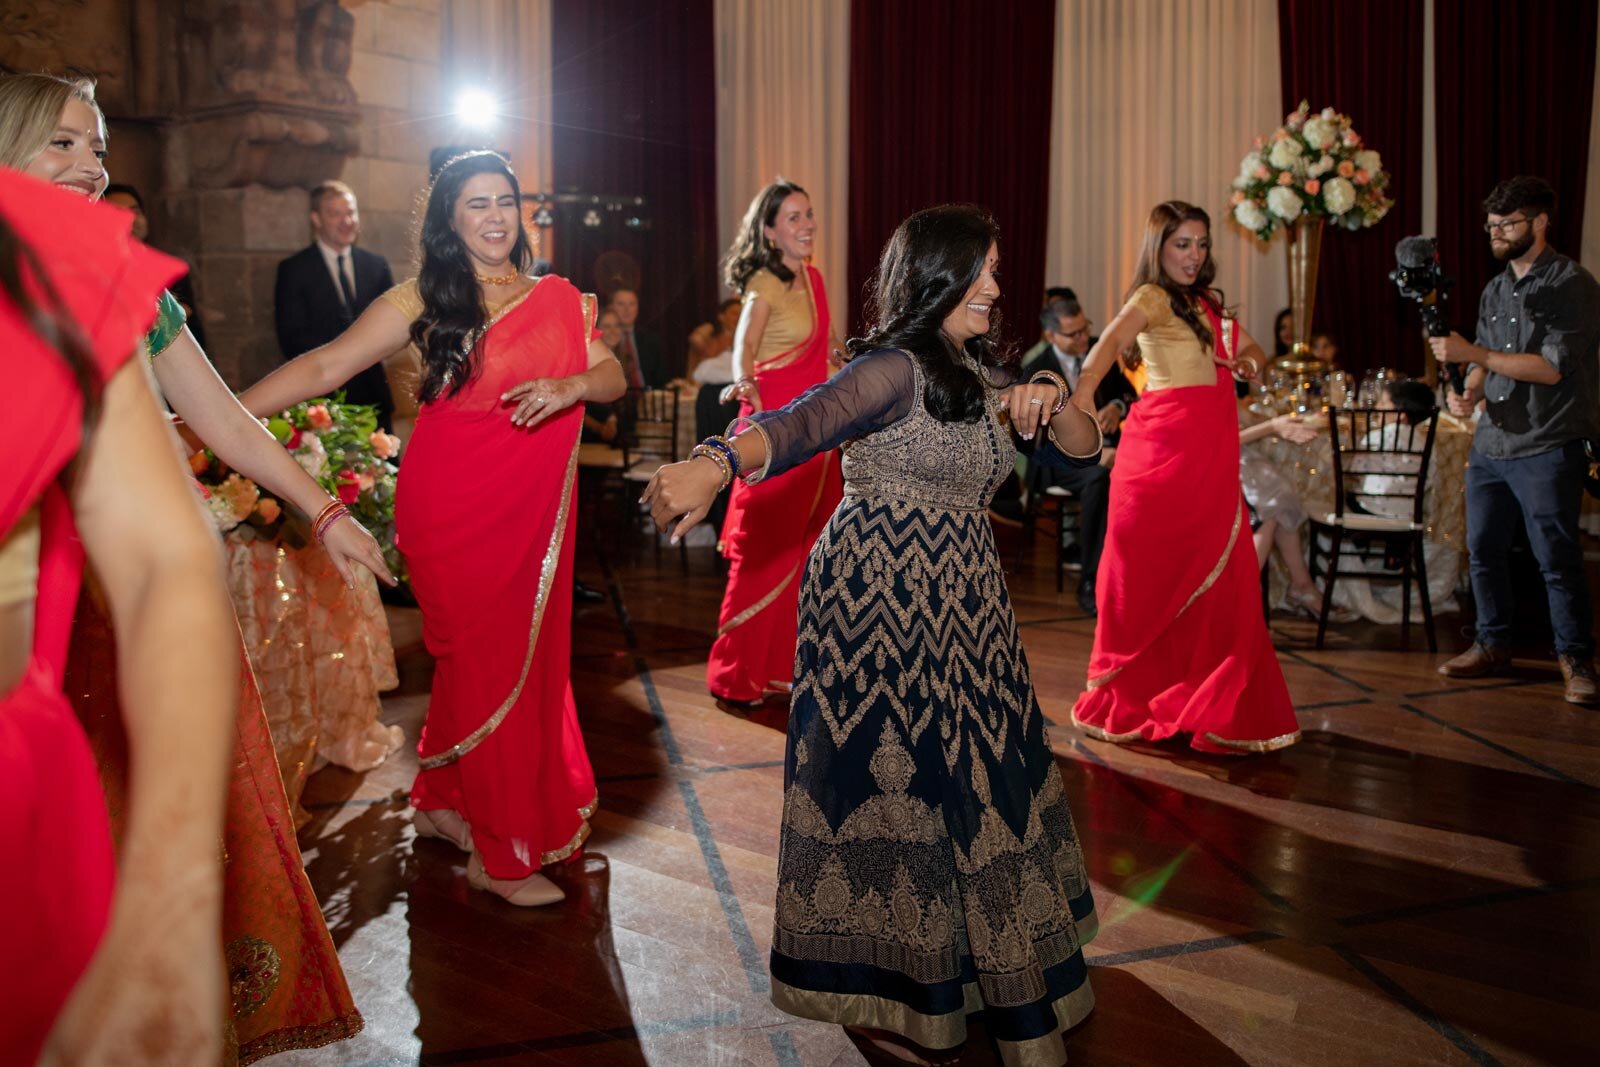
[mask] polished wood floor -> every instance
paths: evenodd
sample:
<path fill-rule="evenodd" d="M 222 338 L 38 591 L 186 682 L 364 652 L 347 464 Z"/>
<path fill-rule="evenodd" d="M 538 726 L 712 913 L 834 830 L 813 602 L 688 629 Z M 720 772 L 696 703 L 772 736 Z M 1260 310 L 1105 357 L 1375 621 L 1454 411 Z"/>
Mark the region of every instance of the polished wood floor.
<path fill-rule="evenodd" d="M 1349 627 L 1316 652 L 1309 623 L 1275 616 L 1272 629 L 1306 737 L 1300 745 L 1267 757 L 1211 758 L 1170 746 L 1117 747 L 1088 740 L 1069 725 L 1067 710 L 1083 679 L 1094 624 L 1054 590 L 1041 541 L 1031 565 L 1010 578 L 1018 616 L 1090 866 L 1102 930 L 1087 952 L 1099 1007 L 1067 1040 L 1072 1064 L 1225 1065 L 1596 1064 L 1600 1053 L 1600 711 L 1563 704 L 1553 660 L 1524 659 L 1512 675 L 1478 683 L 1445 683 L 1432 668 L 1466 643 L 1458 616 L 1440 617 L 1441 656 L 1400 651 L 1395 631 Z M 573 679 L 602 802 L 585 858 L 557 875 L 569 900 L 549 910 L 519 910 L 466 886 L 463 856 L 438 842 L 414 839 L 405 798 L 416 764 L 408 751 L 365 777 L 329 768 L 314 776 L 306 800 L 317 816 L 301 837 L 307 864 L 368 1026 L 355 1040 L 270 1062 L 315 1064 L 854 1065 L 864 1060 L 840 1028 L 793 1019 L 766 1001 L 785 720 L 781 707 L 745 716 L 720 712 L 704 691 L 703 671 L 722 583 L 708 549 L 692 549 L 686 577 L 674 551 L 622 559 L 580 555 L 580 575 L 610 597 L 576 613 Z M 429 667 L 414 611 L 394 614 L 404 680 L 385 711 L 414 737 L 426 705 Z M 996 1062 L 981 1035 L 967 1045 L 961 1063 Z"/>

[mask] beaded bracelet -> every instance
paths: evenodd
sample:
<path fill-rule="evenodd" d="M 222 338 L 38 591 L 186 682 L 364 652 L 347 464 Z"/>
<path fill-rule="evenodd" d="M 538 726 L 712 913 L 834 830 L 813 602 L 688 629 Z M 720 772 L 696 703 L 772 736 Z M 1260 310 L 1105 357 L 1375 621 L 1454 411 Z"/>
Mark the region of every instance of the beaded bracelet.
<path fill-rule="evenodd" d="M 703 443 L 695 446 L 691 451 L 690 458 L 705 458 L 718 467 L 722 474 L 722 481 L 718 488 L 719 493 L 731 484 L 734 474 L 731 464 L 725 455 L 717 449 L 709 445 Z"/>
<path fill-rule="evenodd" d="M 1058 397 L 1050 413 L 1052 418 L 1062 411 L 1071 395 L 1070 389 L 1065 379 L 1058 373 L 1047 370 L 1039 370 L 1030 379 L 1029 384 L 1035 384 L 1043 381 L 1055 385 L 1058 390 Z"/>

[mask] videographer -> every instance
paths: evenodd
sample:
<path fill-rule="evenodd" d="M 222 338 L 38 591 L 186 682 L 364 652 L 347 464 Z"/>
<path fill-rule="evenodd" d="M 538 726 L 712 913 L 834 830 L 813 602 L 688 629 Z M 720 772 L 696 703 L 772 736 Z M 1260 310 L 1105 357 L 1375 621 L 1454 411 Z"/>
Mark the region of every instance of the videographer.
<path fill-rule="evenodd" d="M 1597 702 L 1591 610 L 1579 541 L 1579 513 L 1587 466 L 1583 441 L 1600 435 L 1600 286 L 1586 269 L 1547 245 L 1546 234 L 1556 207 L 1555 192 L 1543 178 L 1520 176 L 1499 183 L 1482 204 L 1492 253 L 1507 269 L 1489 282 L 1482 295 L 1474 345 L 1456 332 L 1429 341 L 1439 362 L 1471 365 L 1463 393 L 1450 392 L 1449 408 L 1465 418 L 1483 401 L 1466 478 L 1467 528 L 1471 578 L 1478 616 L 1475 642 L 1469 650 L 1439 667 L 1441 675 L 1472 679 L 1507 667 L 1513 606 L 1507 556 L 1519 520 L 1523 522 L 1543 576 L 1567 702 L 1585 704 Z"/>

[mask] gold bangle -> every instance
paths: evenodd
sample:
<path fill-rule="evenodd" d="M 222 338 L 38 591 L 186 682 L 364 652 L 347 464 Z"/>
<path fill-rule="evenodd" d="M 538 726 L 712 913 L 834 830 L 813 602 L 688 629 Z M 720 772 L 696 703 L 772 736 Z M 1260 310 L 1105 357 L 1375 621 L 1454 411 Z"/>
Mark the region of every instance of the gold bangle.
<path fill-rule="evenodd" d="M 1071 395 L 1071 390 L 1063 376 L 1055 372 L 1047 370 L 1039 370 L 1030 379 L 1029 384 L 1034 384 L 1045 381 L 1056 386 L 1058 390 L 1058 397 L 1051 411 L 1052 418 L 1063 410 Z"/>
<path fill-rule="evenodd" d="M 1104 449 L 1104 432 L 1095 416 L 1080 408 L 1079 410 L 1089 419 L 1094 427 L 1097 437 L 1097 443 L 1093 451 L 1082 455 L 1071 453 L 1058 441 L 1050 424 L 1046 423 L 1046 430 L 1048 441 L 1065 456 L 1075 459 L 1089 459 L 1099 455 Z"/>

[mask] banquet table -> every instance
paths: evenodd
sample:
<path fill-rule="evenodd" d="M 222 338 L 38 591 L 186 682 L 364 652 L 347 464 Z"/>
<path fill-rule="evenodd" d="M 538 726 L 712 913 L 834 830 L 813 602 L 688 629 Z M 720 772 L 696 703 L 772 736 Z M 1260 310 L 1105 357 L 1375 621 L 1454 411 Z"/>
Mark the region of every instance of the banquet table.
<path fill-rule="evenodd" d="M 346 587 L 327 554 L 316 543 L 299 548 L 272 539 L 225 537 L 230 593 L 257 680 L 287 794 L 299 826 L 309 818 L 298 802 L 308 775 L 328 762 L 359 772 L 375 768 L 404 741 L 402 728 L 381 723 L 379 694 L 399 685 L 387 619 L 374 576 L 359 567 L 354 590 Z"/>

